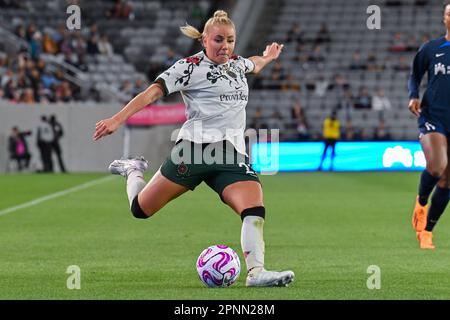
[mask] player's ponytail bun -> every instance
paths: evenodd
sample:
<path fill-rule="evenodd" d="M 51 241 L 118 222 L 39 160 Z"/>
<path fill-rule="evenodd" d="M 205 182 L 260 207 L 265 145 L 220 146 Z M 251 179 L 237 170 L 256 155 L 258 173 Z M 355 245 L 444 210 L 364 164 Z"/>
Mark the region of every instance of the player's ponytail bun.
<path fill-rule="evenodd" d="M 186 25 L 180 28 L 181 32 L 185 35 L 192 39 L 196 40 L 201 41 L 203 37 L 210 27 L 214 25 L 229 25 L 235 28 L 234 24 L 228 16 L 227 12 L 221 10 L 217 10 L 211 18 L 205 23 L 203 34 L 196 28 L 186 23 Z"/>

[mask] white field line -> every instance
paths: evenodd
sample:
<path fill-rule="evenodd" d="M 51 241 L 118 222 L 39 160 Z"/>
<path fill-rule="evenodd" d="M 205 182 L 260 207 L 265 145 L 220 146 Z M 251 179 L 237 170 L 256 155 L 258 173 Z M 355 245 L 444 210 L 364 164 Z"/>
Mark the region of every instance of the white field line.
<path fill-rule="evenodd" d="M 49 200 L 64 196 L 71 193 L 91 187 L 95 185 L 103 183 L 110 180 L 114 178 L 113 176 L 109 176 L 101 178 L 88 182 L 84 183 L 74 187 L 64 190 L 35 199 L 31 201 L 15 206 L 0 210 L 0 216 L 33 206 Z"/>

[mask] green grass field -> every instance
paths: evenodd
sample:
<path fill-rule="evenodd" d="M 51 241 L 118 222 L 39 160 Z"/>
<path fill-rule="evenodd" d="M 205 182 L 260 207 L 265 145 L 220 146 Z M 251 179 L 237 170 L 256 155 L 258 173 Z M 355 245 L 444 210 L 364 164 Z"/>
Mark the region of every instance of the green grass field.
<path fill-rule="evenodd" d="M 236 284 L 227 289 L 211 289 L 204 287 L 197 277 L 195 263 L 200 252 L 209 245 L 222 243 L 234 247 L 245 266 L 240 247 L 240 218 L 221 202 L 217 195 L 204 184 L 174 201 L 149 220 L 135 220 L 129 212 L 123 177 L 114 177 L 99 184 L 2 215 L 6 209 L 100 178 L 102 174 L 34 175 L 0 175 L 0 299 L 450 299 L 450 234 L 450 218 L 444 214 L 434 233 L 435 251 L 423 251 L 419 249 L 410 221 L 419 173 L 292 173 L 261 177 L 264 187 L 267 212 L 265 228 L 266 266 L 270 269 L 293 269 L 297 280 L 287 288 L 245 288 L 244 270 Z M 66 270 L 72 264 L 81 268 L 81 290 L 69 290 L 66 286 L 68 275 Z M 369 276 L 367 269 L 372 264 L 381 268 L 381 290 L 369 290 L 365 284 Z"/>

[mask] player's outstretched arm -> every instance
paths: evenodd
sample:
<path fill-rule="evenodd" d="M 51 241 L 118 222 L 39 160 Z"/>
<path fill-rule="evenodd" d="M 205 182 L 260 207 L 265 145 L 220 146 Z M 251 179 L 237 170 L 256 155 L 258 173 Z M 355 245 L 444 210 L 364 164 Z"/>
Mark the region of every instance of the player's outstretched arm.
<path fill-rule="evenodd" d="M 283 44 L 279 44 L 274 42 L 271 44 L 266 46 L 266 48 L 262 56 L 253 56 L 248 58 L 255 64 L 255 69 L 254 67 L 253 73 L 257 74 L 258 73 L 268 64 L 272 61 L 277 59 L 279 56 L 284 46 Z"/>
<path fill-rule="evenodd" d="M 103 137 L 110 134 L 114 133 L 128 118 L 142 109 L 149 104 L 153 103 L 164 95 L 163 90 L 160 84 L 154 83 L 145 90 L 132 99 L 123 109 L 110 118 L 102 120 L 96 123 L 95 131 L 93 137 L 94 141 L 98 140 Z"/>

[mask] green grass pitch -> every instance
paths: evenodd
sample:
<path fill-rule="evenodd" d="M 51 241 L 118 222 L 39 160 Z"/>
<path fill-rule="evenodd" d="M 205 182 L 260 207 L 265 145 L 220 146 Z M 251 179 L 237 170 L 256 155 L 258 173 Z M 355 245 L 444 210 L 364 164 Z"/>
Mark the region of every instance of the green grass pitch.
<path fill-rule="evenodd" d="M 410 222 L 419 173 L 398 173 L 296 173 L 261 176 L 264 188 L 264 199 L 267 212 L 265 228 L 266 264 L 268 269 L 293 269 L 296 274 L 295 282 L 286 288 L 245 288 L 245 267 L 237 283 L 227 289 L 211 289 L 204 287 L 197 277 L 195 263 L 200 252 L 211 244 L 225 244 L 235 248 L 245 266 L 240 246 L 241 219 L 221 202 L 217 195 L 204 184 L 174 201 L 149 220 L 135 220 L 129 212 L 123 177 L 114 177 L 97 185 L 5 214 L 0 214 L 0 299 L 290 299 L 450 299 L 450 218 L 444 214 L 434 233 L 435 251 L 423 251 L 419 249 Z M 103 174 L 89 174 L 47 175 L 24 174 L 0 176 L 0 211 L 100 178 Z M 70 290 L 65 286 L 69 275 L 65 271 L 72 264 L 81 268 L 81 290 Z M 369 265 L 378 265 L 381 271 L 381 289 L 368 290 L 366 281 L 372 275 L 366 272 Z"/>

